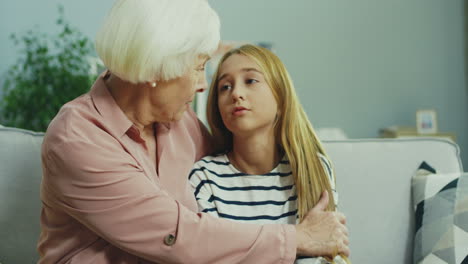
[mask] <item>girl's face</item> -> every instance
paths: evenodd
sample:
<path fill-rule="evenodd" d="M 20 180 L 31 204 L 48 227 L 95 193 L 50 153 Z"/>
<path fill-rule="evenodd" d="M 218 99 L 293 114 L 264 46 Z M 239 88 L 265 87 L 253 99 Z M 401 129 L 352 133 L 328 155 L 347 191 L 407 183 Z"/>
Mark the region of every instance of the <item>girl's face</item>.
<path fill-rule="evenodd" d="M 263 73 L 258 65 L 251 59 L 245 55 L 237 54 L 233 54 L 223 62 L 219 70 L 217 90 L 218 88 L 218 105 L 224 125 L 236 136 L 251 134 L 255 132 L 271 130 L 273 133 L 273 128 L 278 110 L 277 104 L 270 87 L 267 83 Z"/>

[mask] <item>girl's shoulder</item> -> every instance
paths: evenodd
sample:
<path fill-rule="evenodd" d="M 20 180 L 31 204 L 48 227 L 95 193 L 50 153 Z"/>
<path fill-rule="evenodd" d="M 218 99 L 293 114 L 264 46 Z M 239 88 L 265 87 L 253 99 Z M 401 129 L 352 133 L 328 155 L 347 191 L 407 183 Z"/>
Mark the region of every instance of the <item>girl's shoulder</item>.
<path fill-rule="evenodd" d="M 218 155 L 212 155 L 206 156 L 201 159 L 195 163 L 189 176 L 189 180 L 196 180 L 196 178 L 205 179 L 218 179 L 219 177 L 228 176 L 236 173 L 233 170 L 228 158 L 227 158 L 226 154 L 222 154 Z"/>
<path fill-rule="evenodd" d="M 194 167 L 206 167 L 225 166 L 230 164 L 229 159 L 228 159 L 226 154 L 222 153 L 224 154 L 211 155 L 205 156 L 195 163 Z"/>
<path fill-rule="evenodd" d="M 323 154 L 318 152 L 317 154 L 322 165 L 325 171 L 329 177 L 332 182 L 334 182 L 334 176 L 332 166 L 330 160 L 324 155 Z"/>

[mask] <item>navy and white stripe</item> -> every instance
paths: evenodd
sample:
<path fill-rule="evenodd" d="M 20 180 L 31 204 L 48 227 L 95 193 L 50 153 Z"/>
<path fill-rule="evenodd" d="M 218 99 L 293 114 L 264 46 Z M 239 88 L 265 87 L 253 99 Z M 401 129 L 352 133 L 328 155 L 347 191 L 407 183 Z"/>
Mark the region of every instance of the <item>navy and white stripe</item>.
<path fill-rule="evenodd" d="M 271 172 L 260 175 L 252 175 L 241 172 L 232 165 L 226 155 L 208 156 L 197 162 L 189 176 L 190 182 L 193 187 L 200 211 L 216 216 L 242 222 L 260 224 L 269 224 L 273 223 L 284 224 L 295 224 L 297 220 L 297 200 L 296 189 L 289 162 L 285 157 Z M 323 168 L 328 174 L 336 203 L 338 198 L 335 191 L 335 181 L 330 164 L 324 155 L 319 155 Z M 322 263 L 323 258 L 306 258 L 295 261 L 297 263 Z"/>
<path fill-rule="evenodd" d="M 238 171 L 229 161 L 226 155 L 215 156 L 217 157 L 210 156 L 206 157 L 196 163 L 190 175 L 190 181 L 193 187 L 201 211 L 205 210 L 214 215 L 244 222 L 259 221 L 263 223 L 269 223 L 276 222 L 281 218 L 286 224 L 288 216 L 295 219 L 297 198 L 291 171 L 287 163 L 280 163 L 275 169 L 268 173 L 261 175 L 251 175 Z"/>
<path fill-rule="evenodd" d="M 263 224 L 279 223 L 284 224 L 295 224 L 297 220 L 297 195 L 289 162 L 285 157 L 271 172 L 261 175 L 251 175 L 239 171 L 230 163 L 228 158 L 225 154 L 216 156 L 208 156 L 197 162 L 189 176 L 190 182 L 193 187 L 200 211 L 219 217 L 248 223 Z M 335 182 L 330 163 L 324 156 L 319 154 L 320 160 L 325 171 L 329 177 L 336 203 L 338 198 L 335 191 Z M 309 258 L 298 262 L 303 263 L 322 263 L 317 259 L 313 260 Z"/>

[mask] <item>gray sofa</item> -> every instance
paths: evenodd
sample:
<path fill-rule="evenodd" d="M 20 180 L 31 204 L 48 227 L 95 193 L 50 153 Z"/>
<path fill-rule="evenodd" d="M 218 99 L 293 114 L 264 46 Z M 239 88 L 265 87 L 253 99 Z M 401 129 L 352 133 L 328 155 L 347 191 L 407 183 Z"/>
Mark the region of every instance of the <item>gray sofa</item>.
<path fill-rule="evenodd" d="M 39 220 L 41 202 L 39 198 L 39 188 L 42 172 L 40 158 L 40 147 L 42 142 L 43 134 L 20 129 L 0 127 L 0 263 L 7 264 L 35 263 L 37 259 L 36 246 L 37 239 L 40 231 Z"/>
<path fill-rule="evenodd" d="M 335 141 L 325 142 L 325 146 L 335 166 L 340 203 L 339 209 L 347 215 L 351 239 L 351 259 L 354 264 L 408 264 L 412 262 L 412 247 L 414 231 L 414 218 L 411 206 L 411 178 L 422 161 L 427 161 L 440 172 L 463 172 L 458 147 L 449 141 L 437 139 L 419 139 L 374 139 Z M 40 202 L 39 195 L 39 187 L 41 179 L 40 150 L 43 134 L 19 129 L 0 128 L 0 263 L 34 263 L 37 259 L 36 244 L 39 233 Z"/>

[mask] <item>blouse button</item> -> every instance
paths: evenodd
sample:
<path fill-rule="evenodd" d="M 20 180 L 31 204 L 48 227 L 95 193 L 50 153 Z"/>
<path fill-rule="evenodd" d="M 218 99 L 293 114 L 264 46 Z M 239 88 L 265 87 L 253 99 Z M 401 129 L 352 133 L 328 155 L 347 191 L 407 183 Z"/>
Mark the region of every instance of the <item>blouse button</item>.
<path fill-rule="evenodd" d="M 164 239 L 164 241 L 165 245 L 170 246 L 171 246 L 175 243 L 176 239 L 176 237 L 174 235 L 171 234 L 167 235 Z"/>

